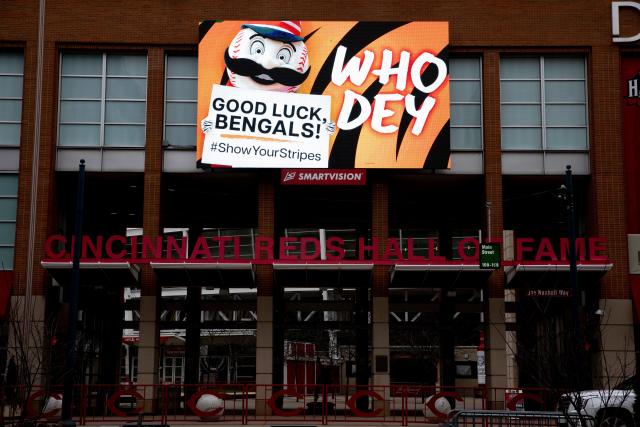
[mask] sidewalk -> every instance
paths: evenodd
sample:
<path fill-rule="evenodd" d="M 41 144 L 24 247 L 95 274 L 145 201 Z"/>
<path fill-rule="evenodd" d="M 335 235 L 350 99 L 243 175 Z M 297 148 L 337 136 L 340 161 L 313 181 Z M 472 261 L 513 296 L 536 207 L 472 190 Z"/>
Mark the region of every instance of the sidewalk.
<path fill-rule="evenodd" d="M 260 421 L 249 422 L 248 424 L 233 423 L 227 423 L 223 421 L 213 422 L 204 422 L 194 423 L 177 421 L 168 423 L 169 426 L 189 427 L 202 427 L 207 426 L 230 427 L 258 426 L 281 427 L 292 427 L 301 426 L 310 427 L 315 426 L 320 427 L 324 425 L 322 423 L 309 421 L 297 422 L 292 421 L 288 422 Z M 397 427 L 402 425 L 396 422 L 381 422 L 377 421 L 367 422 L 360 422 L 338 422 L 325 424 L 325 426 L 332 427 L 352 427 L 356 426 L 369 427 Z M 96 427 L 118 427 L 127 426 L 136 427 L 137 423 L 116 424 L 112 424 L 96 422 L 97 423 L 89 423 L 77 426 Z M 440 424 L 413 423 L 409 423 L 409 426 L 436 427 Z M 143 423 L 142 426 L 159 426 L 160 423 L 148 422 L 150 423 Z"/>

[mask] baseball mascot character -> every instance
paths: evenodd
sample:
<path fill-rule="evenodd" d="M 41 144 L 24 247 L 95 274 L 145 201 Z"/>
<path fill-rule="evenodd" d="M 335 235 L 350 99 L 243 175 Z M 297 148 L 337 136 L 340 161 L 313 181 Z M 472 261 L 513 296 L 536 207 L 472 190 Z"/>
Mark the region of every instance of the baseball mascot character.
<path fill-rule="evenodd" d="M 310 70 L 309 65 L 308 50 L 301 35 L 301 21 L 254 21 L 242 25 L 241 29 L 234 38 L 225 53 L 225 62 L 230 84 L 235 87 L 247 89 L 255 89 L 284 92 L 294 92 L 307 78 Z"/>
<path fill-rule="evenodd" d="M 301 21 L 253 21 L 243 25 L 232 41 L 224 56 L 227 74 L 229 78 L 229 85 L 244 89 L 253 89 L 284 92 L 295 92 L 308 76 L 310 71 L 308 54 L 308 50 L 301 35 Z M 212 129 L 212 120 L 207 116 L 201 123 L 202 130 L 206 133 Z"/>

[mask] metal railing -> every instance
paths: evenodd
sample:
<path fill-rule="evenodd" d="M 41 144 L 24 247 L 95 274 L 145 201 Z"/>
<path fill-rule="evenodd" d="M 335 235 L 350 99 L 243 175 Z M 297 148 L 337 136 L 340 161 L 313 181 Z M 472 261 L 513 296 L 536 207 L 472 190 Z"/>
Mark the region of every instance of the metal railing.
<path fill-rule="evenodd" d="M 514 394 L 512 390 L 480 387 L 447 387 L 412 385 L 376 385 L 364 386 L 332 384 L 143 384 L 120 385 L 89 384 L 75 386 L 72 405 L 73 418 L 80 424 L 94 424 L 135 422 L 142 413 L 145 421 L 164 424 L 194 422 L 201 420 L 244 425 L 259 422 L 311 422 L 319 425 L 352 423 L 363 425 L 374 423 L 392 423 L 404 426 L 411 424 L 435 424 L 448 421 L 462 425 L 479 426 L 502 425 L 490 417 L 502 417 L 503 426 L 519 425 L 554 426 L 552 412 L 530 412 L 555 409 L 558 401 L 556 394 L 544 389 L 526 389 Z M 14 386 L 0 388 L 0 425 L 21 424 L 28 420 L 45 420 L 51 422 L 58 420 L 62 393 L 61 387 L 37 387 Z M 530 418 L 532 414 L 546 414 L 546 418 Z M 523 420 L 528 420 L 534 424 L 525 424 Z"/>
<path fill-rule="evenodd" d="M 440 424 L 441 427 L 457 427 L 461 426 L 470 427 L 487 427 L 491 426 L 512 427 L 532 426 L 539 427 L 557 427 L 578 426 L 589 427 L 594 425 L 594 421 L 592 417 L 584 415 L 580 417 L 576 414 L 566 414 L 561 412 L 547 411 L 522 411 L 518 412 L 514 411 L 496 410 L 460 410 L 453 415 L 447 422 Z"/>

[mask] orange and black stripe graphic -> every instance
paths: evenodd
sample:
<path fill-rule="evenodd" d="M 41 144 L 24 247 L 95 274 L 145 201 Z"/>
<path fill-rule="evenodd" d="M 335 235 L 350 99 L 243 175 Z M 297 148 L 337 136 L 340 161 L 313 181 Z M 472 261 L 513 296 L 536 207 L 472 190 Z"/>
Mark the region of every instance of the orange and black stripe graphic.
<path fill-rule="evenodd" d="M 362 57 L 365 50 L 374 52 L 375 58 L 371 70 L 379 69 L 382 62 L 382 53 L 384 49 L 392 50 L 396 59 L 403 50 L 411 53 L 411 64 L 425 50 L 448 63 L 448 24 L 444 22 L 356 22 L 302 21 L 302 34 L 309 50 L 310 72 L 308 78 L 296 92 L 331 96 L 331 119 L 336 122 L 343 104 L 345 91 L 350 90 L 364 97 L 372 104 L 377 94 L 400 93 L 404 96 L 414 95 L 418 109 L 429 95 L 437 100 L 420 135 L 413 135 L 410 131 L 416 118 L 409 114 L 403 102 L 388 103 L 387 109 L 393 111 L 394 115 L 384 120 L 386 124 L 393 124 L 399 128 L 396 132 L 385 135 L 372 130 L 370 119 L 357 128 L 350 130 L 337 130 L 330 139 L 329 168 L 412 168 L 443 169 L 448 167 L 450 147 L 449 140 L 449 78 L 434 92 L 427 95 L 414 86 L 409 75 L 404 90 L 395 89 L 396 76 L 392 76 L 388 84 L 382 85 L 371 72 L 361 86 L 356 86 L 349 80 L 339 87 L 330 80 L 338 46 L 346 47 L 345 65 L 354 56 Z M 198 121 L 206 117 L 211 85 L 227 83 L 223 57 L 224 51 L 242 25 L 243 21 L 230 21 L 218 22 L 208 21 L 201 24 L 200 31 Z M 437 66 L 429 63 L 420 73 L 422 84 L 427 87 L 437 77 Z M 198 131 L 198 160 L 202 153 L 203 133 Z M 361 113 L 357 102 L 350 114 L 352 119 Z"/>

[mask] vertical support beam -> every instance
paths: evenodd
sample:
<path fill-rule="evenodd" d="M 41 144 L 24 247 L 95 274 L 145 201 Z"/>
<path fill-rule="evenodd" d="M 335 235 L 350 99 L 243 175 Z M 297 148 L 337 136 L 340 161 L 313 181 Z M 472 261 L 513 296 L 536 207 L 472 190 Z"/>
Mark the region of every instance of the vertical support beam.
<path fill-rule="evenodd" d="M 256 323 L 256 385 L 273 384 L 273 350 L 274 333 L 277 333 L 273 326 L 273 314 L 274 296 L 257 296 L 257 313 L 258 319 Z M 271 409 L 265 404 L 270 395 L 264 387 L 259 387 L 256 391 L 256 415 L 268 415 Z"/>
<path fill-rule="evenodd" d="M 200 381 L 200 349 L 201 331 L 200 327 L 201 321 L 201 298 L 202 288 L 198 286 L 192 286 L 187 288 L 186 306 L 187 318 L 185 344 L 185 371 L 184 384 L 198 384 Z M 190 235 L 190 242 L 198 238 Z"/>
<path fill-rule="evenodd" d="M 158 366 L 159 344 L 159 326 L 157 321 L 158 301 L 156 294 L 150 295 L 148 290 L 141 294 L 140 303 L 139 337 L 138 352 L 138 384 L 155 384 L 159 383 L 159 370 Z M 148 409 L 145 403 L 145 408 Z"/>
<path fill-rule="evenodd" d="M 43 247 L 38 243 L 44 241 L 50 227 L 48 215 L 53 195 L 48 190 L 54 180 L 55 174 L 53 167 L 55 161 L 51 155 L 53 144 L 48 143 L 52 138 L 50 129 L 55 128 L 52 124 L 55 117 L 51 110 L 43 107 L 43 105 L 52 105 L 54 97 L 54 85 L 52 81 L 43 77 L 45 69 L 53 69 L 56 59 L 56 49 L 54 43 L 47 43 L 45 36 L 46 0 L 40 0 L 38 4 L 38 24 L 37 43 L 34 51 L 26 50 L 24 57 L 25 63 L 24 74 L 26 80 L 30 70 L 36 76 L 34 92 L 32 86 L 26 90 L 34 94 L 35 104 L 29 105 L 32 100 L 25 97 L 30 93 L 25 93 L 23 97 L 25 112 L 31 106 L 33 114 L 33 122 L 23 122 L 23 128 L 27 129 L 26 124 L 33 124 L 33 132 L 23 132 L 20 159 L 21 178 L 19 182 L 25 195 L 29 194 L 28 225 L 25 242 L 28 246 L 16 245 L 17 291 L 21 293 L 23 283 L 27 286 L 24 291 L 26 298 L 25 303 L 26 313 L 34 312 L 31 306 L 31 295 L 44 295 L 44 271 L 38 266 L 43 254 Z M 22 255 L 26 261 L 24 268 L 25 273 L 23 282 L 18 261 L 18 255 Z M 29 319 L 24 318 L 25 327 L 29 328 Z M 24 185 L 31 187 L 25 191 Z M 40 159 L 50 159 L 47 162 Z M 23 212 L 27 210 L 25 205 Z"/>
<path fill-rule="evenodd" d="M 577 375 L 577 383 L 573 386 L 580 390 L 588 388 L 592 382 L 589 367 L 588 358 L 584 346 L 585 330 L 582 326 L 582 291 L 579 286 L 577 271 L 576 246 L 576 222 L 575 211 L 573 177 L 571 165 L 567 165 L 565 175 L 565 207 L 567 211 L 567 218 L 569 250 L 569 263 L 570 269 L 569 278 L 572 296 L 572 325 L 573 333 L 568 335 L 571 337 L 571 345 L 575 353 L 574 365 L 578 372 L 589 373 L 586 375 Z"/>
<path fill-rule="evenodd" d="M 48 361 L 45 357 L 44 347 L 47 336 L 47 325 L 45 321 L 45 297 L 41 295 L 34 295 L 28 304 L 26 295 L 13 295 L 10 300 L 9 325 L 8 350 L 7 358 L 14 361 L 18 370 L 18 383 L 23 384 L 30 384 L 39 385 L 44 383 L 43 379 L 49 367 L 45 365 Z M 61 356 L 61 364 L 65 360 Z"/>
<path fill-rule="evenodd" d="M 519 383 L 519 376 L 517 360 L 518 353 L 517 342 L 517 316 L 516 312 L 517 294 L 516 289 L 505 289 L 505 331 L 506 337 L 505 341 L 506 365 L 506 387 L 511 388 L 517 387 Z M 503 233 L 503 259 L 506 261 L 514 261 L 514 235 L 513 230 L 505 230 Z"/>
<path fill-rule="evenodd" d="M 372 365 L 374 385 L 386 386 L 390 384 L 390 355 L 389 332 L 389 305 L 388 298 L 390 277 L 388 267 L 382 266 L 374 266 L 373 274 L 372 301 L 372 350 L 373 358 Z M 378 239 L 380 245 L 379 253 L 384 250 L 384 244 L 388 237 L 388 232 L 389 187 L 387 182 L 374 182 L 372 186 L 372 237 Z M 384 359 L 384 366 L 379 366 Z"/>
<path fill-rule="evenodd" d="M 269 265 L 257 265 L 256 270 L 257 302 L 256 359 L 256 385 L 283 382 L 283 370 L 284 334 L 282 322 L 282 298 L 274 298 L 274 291 L 280 294 L 282 289 L 274 289 L 273 267 Z M 274 195 L 275 191 L 273 181 L 268 177 L 263 177 L 258 184 L 258 235 L 274 238 L 274 218 L 275 204 Z M 256 415 L 270 415 L 270 408 L 265 404 L 270 395 L 264 387 L 258 387 L 256 395 Z"/>
<path fill-rule="evenodd" d="M 455 378 L 456 374 L 455 367 L 455 346 L 453 320 L 454 311 L 453 306 L 453 296 L 448 295 L 455 290 L 442 287 L 441 292 L 439 318 L 439 354 L 440 358 L 439 371 L 439 380 L 440 386 L 455 386 Z"/>
<path fill-rule="evenodd" d="M 22 127 L 20 147 L 18 191 L 14 261 L 14 274 L 10 311 L 11 323 L 8 342 L 9 358 L 13 357 L 19 369 L 28 374 L 30 383 L 43 384 L 42 372 L 48 370 L 50 361 L 45 358 L 44 341 L 46 331 L 45 316 L 45 287 L 47 272 L 39 265 L 44 256 L 43 243 L 50 231 L 55 230 L 57 212 L 54 207 L 55 171 L 53 167 L 55 160 L 52 130 L 54 117 L 53 110 L 42 106 L 53 105 L 55 96 L 53 79 L 43 78 L 45 71 L 55 69 L 57 54 L 55 43 L 46 39 L 46 0 L 34 1 L 35 11 L 31 16 L 37 20 L 37 31 L 25 42 L 24 59 L 22 110 Z M 15 352 L 17 344 L 26 350 L 24 361 L 20 360 Z"/>
<path fill-rule="evenodd" d="M 598 322 L 593 319 L 594 313 L 591 309 L 585 312 L 585 323 L 600 324 L 600 330 L 590 332 L 600 336 L 600 366 L 595 369 L 594 387 L 601 387 L 616 383 L 619 378 L 626 377 L 635 371 L 635 344 L 630 282 L 635 283 L 635 278 L 629 278 L 625 210 L 621 208 L 626 205 L 627 196 L 624 185 L 624 144 L 620 144 L 621 134 L 620 69 L 620 53 L 604 46 L 594 46 L 591 52 L 589 70 L 594 70 L 591 78 L 589 107 L 591 115 L 599 118 L 598 126 L 590 129 L 591 175 L 592 184 L 589 199 L 590 210 L 589 235 L 606 239 L 608 258 L 615 261 L 614 267 L 601 280 L 599 306 L 603 313 Z"/>
<path fill-rule="evenodd" d="M 502 236 L 503 222 L 502 176 L 501 155 L 500 94 L 500 82 L 499 78 L 500 56 L 498 51 L 487 51 L 483 58 L 483 80 L 484 154 L 485 200 L 491 204 L 491 218 L 485 218 L 487 226 L 490 222 L 490 229 L 485 228 L 487 237 L 495 239 Z M 505 314 L 504 273 L 501 269 L 495 271 L 487 282 L 488 290 L 488 305 L 485 314 L 487 345 L 487 387 L 506 387 L 507 368 Z M 495 402 L 498 406 L 502 403 Z M 500 396 L 495 397 L 500 400 Z"/>
<path fill-rule="evenodd" d="M 373 350 L 373 356 L 374 362 L 380 360 L 379 357 L 384 357 L 386 361 L 385 366 L 379 366 L 377 362 L 373 365 L 373 385 L 379 385 L 386 386 L 390 384 L 390 373 L 389 369 L 390 365 L 389 328 L 389 302 L 387 297 L 378 297 L 374 296 L 372 302 L 373 338 L 372 336 Z"/>
<path fill-rule="evenodd" d="M 144 234 L 151 237 L 161 235 L 160 217 L 162 155 L 162 137 L 164 86 L 164 51 L 160 48 L 149 48 L 148 54 L 147 125 L 146 136 L 144 185 L 143 230 Z M 157 280 L 151 268 L 147 265 L 143 265 L 141 271 L 141 288 L 139 334 L 138 357 L 138 384 L 155 384 L 159 382 L 158 369 L 159 345 L 158 304 L 158 296 L 162 294 L 158 289 Z M 147 400 L 145 404 L 145 410 L 151 410 L 152 400 Z"/>
<path fill-rule="evenodd" d="M 187 288 L 186 303 L 186 317 L 185 355 L 184 380 L 184 384 L 198 384 L 200 380 L 200 349 L 201 331 L 200 327 L 201 321 L 201 300 L 202 288 L 198 286 L 191 286 Z M 196 242 L 202 233 L 202 227 L 193 226 L 189 228 L 188 237 L 189 254 L 192 252 Z M 195 392 L 195 389 L 190 388 L 184 391 L 189 399 L 191 394 Z"/>
<path fill-rule="evenodd" d="M 361 386 L 368 386 L 370 377 L 369 366 L 369 327 L 368 323 L 369 303 L 369 290 L 367 286 L 361 285 L 356 290 L 355 312 L 356 366 L 356 385 Z M 356 403 L 357 408 L 361 410 L 368 410 L 368 398 L 361 398 Z"/>
<path fill-rule="evenodd" d="M 449 295 L 450 292 L 454 293 L 455 289 L 451 288 L 447 285 L 440 288 L 440 304 L 438 316 L 438 334 L 439 354 L 438 381 L 441 386 L 455 386 L 455 346 L 453 324 L 453 299 L 455 294 Z M 457 248 L 453 247 L 453 232 L 451 228 L 451 224 L 444 222 L 439 225 L 440 235 L 439 241 L 441 254 L 447 256 L 456 252 Z"/>
<path fill-rule="evenodd" d="M 84 211 L 85 175 L 85 160 L 80 160 L 76 194 L 76 204 L 74 234 L 76 238 L 73 244 L 73 256 L 71 276 L 71 282 L 68 295 L 69 304 L 68 308 L 69 312 L 67 327 L 67 342 L 65 366 L 63 398 L 61 414 L 61 426 L 75 427 L 75 423 L 72 419 L 72 413 L 73 389 L 76 371 L 76 345 L 80 290 L 80 269 L 81 247 L 81 239 L 83 227 Z"/>
<path fill-rule="evenodd" d="M 102 302 L 100 317 L 102 321 L 102 329 L 104 332 L 102 339 L 102 347 L 99 380 L 101 384 L 116 384 L 120 382 L 120 354 L 122 343 L 122 334 L 124 318 L 124 304 L 122 295 L 123 293 L 122 289 L 106 290 L 107 301 Z"/>

